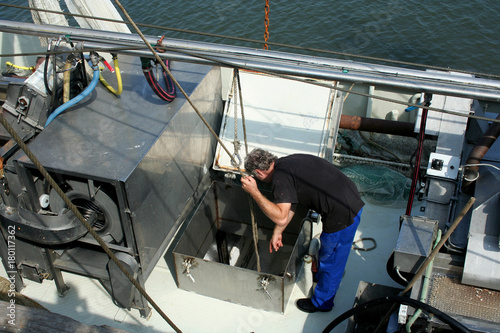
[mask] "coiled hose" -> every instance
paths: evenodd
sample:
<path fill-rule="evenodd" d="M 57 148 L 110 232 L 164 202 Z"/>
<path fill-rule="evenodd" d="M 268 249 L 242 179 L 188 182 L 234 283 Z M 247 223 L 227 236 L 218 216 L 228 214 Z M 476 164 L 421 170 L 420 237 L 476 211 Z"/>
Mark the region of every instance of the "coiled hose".
<path fill-rule="evenodd" d="M 164 70 L 163 74 L 167 90 L 163 89 L 157 80 L 154 76 L 152 70 L 153 67 L 151 63 L 152 59 L 148 58 L 141 57 L 142 69 L 145 77 L 148 83 L 157 96 L 161 99 L 167 102 L 170 102 L 174 100 L 176 96 L 176 88 L 172 80 Z M 169 60 L 165 60 L 165 64 L 168 69 L 170 64 Z"/>
<path fill-rule="evenodd" d="M 433 314 L 445 323 L 450 326 L 453 332 L 472 333 L 469 329 L 453 318 L 445 313 L 427 304 L 407 297 L 399 296 L 388 296 L 382 298 L 376 299 L 359 305 L 345 312 L 330 323 L 323 331 L 323 333 L 327 333 L 332 331 L 337 326 L 346 319 L 358 313 L 365 311 L 370 308 L 377 307 L 387 303 L 404 304 L 417 308 L 419 308 L 425 311 Z"/>

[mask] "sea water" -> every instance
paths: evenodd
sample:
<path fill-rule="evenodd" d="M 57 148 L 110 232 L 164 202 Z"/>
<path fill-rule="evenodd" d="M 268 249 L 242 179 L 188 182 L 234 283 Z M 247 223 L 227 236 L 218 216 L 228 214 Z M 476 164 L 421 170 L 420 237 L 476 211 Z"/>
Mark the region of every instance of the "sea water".
<path fill-rule="evenodd" d="M 299 1 L 270 0 L 269 23 L 269 41 L 306 47 L 435 66 L 500 75 L 499 44 L 500 28 L 495 17 L 500 10 L 500 2 L 492 0 L 459 1 L 453 0 L 432 1 L 428 0 L 353 0 L 335 1 L 331 0 Z M 258 40 L 264 40 L 265 1 L 243 0 L 169 0 L 165 1 L 121 0 L 121 3 L 135 22 L 162 26 Z M 141 27 L 144 33 L 151 35 L 165 35 L 170 37 L 224 43 L 262 48 L 260 44 L 235 41 L 216 37 L 202 36 L 149 27 Z M 0 18 L 29 21 L 30 14 L 20 9 L 1 7 Z M 321 56 L 326 54 L 307 51 L 294 51 Z M 270 49 L 288 51 L 292 50 L 270 45 Z M 351 56 L 334 56 L 336 57 L 359 60 Z M 7 3 L 20 4 L 19 1 L 7 0 Z M 28 1 L 23 1 L 26 6 Z"/>

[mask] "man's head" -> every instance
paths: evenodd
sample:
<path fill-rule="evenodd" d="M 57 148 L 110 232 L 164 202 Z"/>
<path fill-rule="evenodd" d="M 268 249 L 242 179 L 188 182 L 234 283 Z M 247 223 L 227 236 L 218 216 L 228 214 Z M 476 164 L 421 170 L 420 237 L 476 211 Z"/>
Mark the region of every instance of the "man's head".
<path fill-rule="evenodd" d="M 245 159 L 245 170 L 249 173 L 254 176 L 258 179 L 264 181 L 270 181 L 270 177 L 272 177 L 272 173 L 274 165 L 274 163 L 277 159 L 277 157 L 269 152 L 260 148 L 256 148 L 247 155 Z"/>

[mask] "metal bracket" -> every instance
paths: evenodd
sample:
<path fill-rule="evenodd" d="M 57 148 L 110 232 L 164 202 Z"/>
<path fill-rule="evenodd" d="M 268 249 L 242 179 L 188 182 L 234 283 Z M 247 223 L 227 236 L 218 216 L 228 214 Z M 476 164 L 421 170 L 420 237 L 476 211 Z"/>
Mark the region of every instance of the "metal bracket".
<path fill-rule="evenodd" d="M 257 289 L 257 291 L 261 290 L 265 292 L 267 296 L 271 299 L 273 299 L 272 295 L 271 295 L 267 289 L 267 288 L 270 284 L 270 281 L 274 279 L 270 276 L 266 276 L 262 275 L 263 276 L 259 276 L 258 279 L 261 285 L 261 288 Z"/>
<path fill-rule="evenodd" d="M 196 262 L 194 258 L 188 257 L 187 259 L 186 257 L 182 263 L 182 265 L 185 269 L 183 273 L 184 274 L 191 279 L 192 282 L 195 283 L 195 279 L 194 278 L 191 274 L 190 272 L 190 268 L 196 265 Z"/>

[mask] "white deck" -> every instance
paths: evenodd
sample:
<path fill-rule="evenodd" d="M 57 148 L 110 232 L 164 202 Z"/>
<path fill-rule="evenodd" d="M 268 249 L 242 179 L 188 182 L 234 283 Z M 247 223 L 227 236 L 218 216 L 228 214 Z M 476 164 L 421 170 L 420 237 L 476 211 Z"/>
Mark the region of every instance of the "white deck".
<path fill-rule="evenodd" d="M 374 206 L 367 203 L 364 209 L 360 226 L 355 239 L 363 237 L 374 237 L 377 242 L 377 249 L 368 252 L 352 250 L 344 278 L 335 300 L 335 307 L 331 312 L 308 314 L 299 311 L 294 304 L 296 299 L 304 297 L 304 293 L 297 283 L 292 293 L 291 299 L 284 314 L 263 311 L 191 293 L 177 288 L 173 268 L 172 245 L 153 271 L 146 283 L 146 290 L 176 326 L 184 332 L 320 332 L 335 318 L 352 307 L 359 281 L 363 281 L 399 287 L 386 273 L 386 262 L 393 250 L 398 236 L 399 218 L 405 210 Z M 64 298 L 59 298 L 54 281 L 45 281 L 41 284 L 25 280 L 26 287 L 22 290 L 23 294 L 35 300 L 52 312 L 63 314 L 88 325 L 106 325 L 132 332 L 175 332 L 153 308 L 150 319 L 141 318 L 138 310 L 125 310 L 114 305 L 109 295 L 97 280 L 70 273 L 63 272 L 64 281 L 71 288 Z M 348 321 L 344 321 L 333 332 L 344 332 Z M 1 275 L 6 276 L 2 264 Z M 368 242 L 365 247 L 370 247 L 372 243 Z"/>

